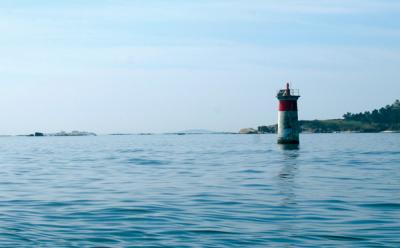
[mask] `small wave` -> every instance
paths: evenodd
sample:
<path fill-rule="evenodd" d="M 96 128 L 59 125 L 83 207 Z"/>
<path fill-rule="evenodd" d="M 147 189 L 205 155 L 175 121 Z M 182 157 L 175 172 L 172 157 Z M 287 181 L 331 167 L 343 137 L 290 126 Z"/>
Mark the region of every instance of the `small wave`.
<path fill-rule="evenodd" d="M 244 170 L 238 171 L 238 173 L 253 173 L 257 174 L 258 173 L 262 173 L 263 171 L 251 169 L 248 169 Z"/>
<path fill-rule="evenodd" d="M 244 184 L 241 184 L 242 187 L 251 188 L 262 188 L 267 190 L 271 189 L 271 186 L 266 184 L 252 183 L 248 183 Z"/>
<path fill-rule="evenodd" d="M 367 239 L 360 237 L 351 236 L 333 235 L 315 235 L 315 237 L 319 237 L 319 238 L 332 240 L 341 241 L 364 241 Z"/>
<path fill-rule="evenodd" d="M 375 203 L 370 204 L 360 204 L 359 206 L 368 208 L 379 209 L 391 209 L 396 210 L 400 209 L 400 204 L 398 203 Z"/>
<path fill-rule="evenodd" d="M 366 155 L 373 155 L 371 156 L 380 155 L 399 155 L 400 153 L 400 151 L 370 151 L 366 152 L 362 152 L 359 154 Z"/>
<path fill-rule="evenodd" d="M 106 244 L 115 243 L 119 243 L 119 241 L 115 239 L 102 237 L 89 237 L 91 238 L 87 238 L 88 243 L 89 242 L 98 243 L 103 243 L 101 244 L 108 243 Z"/>
<path fill-rule="evenodd" d="M 342 200 L 336 199 L 328 199 L 324 200 L 310 200 L 310 202 L 315 203 L 320 203 L 325 204 L 329 203 L 332 204 L 330 203 L 337 204 L 347 204 L 347 202 Z"/>
<path fill-rule="evenodd" d="M 187 230 L 187 232 L 195 234 L 215 235 L 234 235 L 239 233 L 226 231 L 221 230 L 209 229 L 194 229 L 192 230 Z"/>
<path fill-rule="evenodd" d="M 118 237 L 126 237 L 130 238 L 135 237 L 142 237 L 150 234 L 142 231 L 136 230 L 119 230 L 117 231 L 110 231 L 109 234 Z"/>
<path fill-rule="evenodd" d="M 120 149 L 115 151 L 118 153 L 134 153 L 143 152 L 146 150 L 142 149 L 136 148 L 138 149 Z"/>
<path fill-rule="evenodd" d="M 115 215 L 138 214 L 148 214 L 154 212 L 149 208 L 110 208 L 106 208 L 104 209 L 100 209 L 95 211 L 89 212 L 92 214 L 109 214 Z"/>
<path fill-rule="evenodd" d="M 88 158 L 90 157 L 86 158 L 82 157 L 81 158 L 77 157 L 78 158 L 73 158 L 72 157 L 71 162 L 75 162 L 73 163 L 78 162 L 78 163 L 85 162 L 96 162 L 99 160 L 96 158 Z"/>
<path fill-rule="evenodd" d="M 132 159 L 128 159 L 126 162 L 130 164 L 141 165 L 165 165 L 170 163 L 168 161 L 156 160 L 152 159 L 136 158 L 130 158 Z"/>

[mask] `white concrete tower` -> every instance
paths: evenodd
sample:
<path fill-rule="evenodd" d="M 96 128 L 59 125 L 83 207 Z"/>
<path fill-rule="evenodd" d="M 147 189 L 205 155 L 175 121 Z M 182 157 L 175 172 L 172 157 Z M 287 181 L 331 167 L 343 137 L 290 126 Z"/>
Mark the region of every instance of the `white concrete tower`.
<path fill-rule="evenodd" d="M 298 113 L 297 102 L 300 96 L 298 90 L 294 90 L 289 88 L 289 83 L 287 83 L 286 88 L 278 91 L 277 97 L 279 101 L 278 124 L 278 144 L 299 144 L 299 134 L 300 130 L 298 122 Z"/>

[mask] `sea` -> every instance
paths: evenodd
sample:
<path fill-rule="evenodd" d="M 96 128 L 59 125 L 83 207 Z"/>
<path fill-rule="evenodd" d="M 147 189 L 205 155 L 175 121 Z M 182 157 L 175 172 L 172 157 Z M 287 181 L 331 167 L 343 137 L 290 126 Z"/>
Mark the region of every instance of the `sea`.
<path fill-rule="evenodd" d="M 0 137 L 0 247 L 400 247 L 400 133 L 363 134 L 359 133 L 334 134 L 302 134 L 300 146 L 284 146 L 276 144 L 276 134 L 255 135 L 208 134 L 202 135 L 144 135 L 77 137 Z"/>

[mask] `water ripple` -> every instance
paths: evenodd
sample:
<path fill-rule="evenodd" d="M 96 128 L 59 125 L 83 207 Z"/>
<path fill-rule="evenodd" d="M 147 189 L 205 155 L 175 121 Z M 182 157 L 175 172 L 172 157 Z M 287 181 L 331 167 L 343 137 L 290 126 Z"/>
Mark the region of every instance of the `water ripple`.
<path fill-rule="evenodd" d="M 56 137 L 39 139 L 20 137 L 0 138 L 0 229 L 0 247 L 400 247 L 400 200 L 398 192 L 400 185 L 400 140 L 397 135 L 383 134 L 326 134 L 321 135 L 302 135 L 302 144 L 298 147 L 285 148 L 276 144 L 275 135 L 198 135 L 176 136 L 172 135 L 75 137 L 71 138 Z"/>

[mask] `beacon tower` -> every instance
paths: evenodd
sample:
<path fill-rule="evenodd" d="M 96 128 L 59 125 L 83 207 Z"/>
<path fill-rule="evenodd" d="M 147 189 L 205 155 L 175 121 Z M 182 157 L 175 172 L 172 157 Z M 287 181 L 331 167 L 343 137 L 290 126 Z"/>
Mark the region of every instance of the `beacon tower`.
<path fill-rule="evenodd" d="M 278 91 L 277 97 L 279 101 L 278 124 L 278 144 L 299 144 L 299 134 L 298 113 L 297 102 L 300 96 L 298 90 L 290 89 L 289 83 L 286 84 L 286 89 L 282 89 Z"/>

